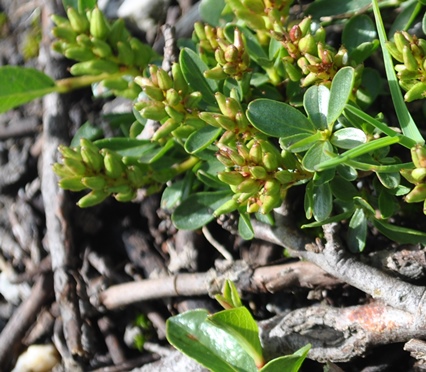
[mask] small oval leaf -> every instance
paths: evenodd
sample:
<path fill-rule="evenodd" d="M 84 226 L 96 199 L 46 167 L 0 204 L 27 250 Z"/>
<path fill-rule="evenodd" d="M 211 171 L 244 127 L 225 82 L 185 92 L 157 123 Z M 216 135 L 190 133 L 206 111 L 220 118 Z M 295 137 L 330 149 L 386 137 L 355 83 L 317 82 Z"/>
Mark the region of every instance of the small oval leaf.
<path fill-rule="evenodd" d="M 362 252 L 365 248 L 367 233 L 367 219 L 363 209 L 361 208 L 357 208 L 354 213 L 350 220 L 348 232 L 347 237 L 347 243 L 349 248 L 351 252 L 356 253 Z"/>
<path fill-rule="evenodd" d="M 319 85 L 317 86 L 313 86 L 308 89 L 304 95 L 303 100 L 303 104 L 309 118 L 315 126 L 319 129 L 327 129 L 327 122 L 328 108 L 330 96 L 330 92 L 328 88 L 323 85 Z"/>
<path fill-rule="evenodd" d="M 315 128 L 311 122 L 297 109 L 285 103 L 280 102 L 267 99 L 256 99 L 249 104 L 247 112 L 247 117 L 254 127 L 268 135 L 275 137 L 287 137 L 303 133 L 312 134 L 315 132 Z"/>
<path fill-rule="evenodd" d="M 329 141 L 335 146 L 344 149 L 350 149 L 363 144 L 367 142 L 367 137 L 364 131 L 357 128 L 342 128 L 333 133 Z"/>
<path fill-rule="evenodd" d="M 307 170 L 312 172 L 315 171 L 315 167 L 323 162 L 327 161 L 333 158 L 332 154 L 334 153 L 332 145 L 327 141 L 322 142 L 317 142 L 308 150 L 303 158 L 302 163 L 303 167 Z"/>
<path fill-rule="evenodd" d="M 211 144 L 215 141 L 222 131 L 222 129 L 211 126 L 206 126 L 191 134 L 186 141 L 184 147 L 187 152 L 193 154 L 205 149 Z"/>

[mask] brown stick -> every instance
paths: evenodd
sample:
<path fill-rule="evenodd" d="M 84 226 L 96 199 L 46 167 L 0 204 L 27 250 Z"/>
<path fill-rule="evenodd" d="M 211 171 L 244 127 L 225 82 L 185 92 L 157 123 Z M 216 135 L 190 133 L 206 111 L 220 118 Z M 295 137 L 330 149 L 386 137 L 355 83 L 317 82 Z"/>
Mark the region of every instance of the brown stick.
<path fill-rule="evenodd" d="M 53 299 L 53 282 L 51 273 L 39 276 L 33 287 L 30 296 L 22 303 L 9 320 L 0 335 L 0 366 L 2 366 L 2 370 L 11 370 L 11 364 L 15 362 L 20 353 L 24 348 L 22 341 L 26 333 L 35 321 L 43 306 Z"/>

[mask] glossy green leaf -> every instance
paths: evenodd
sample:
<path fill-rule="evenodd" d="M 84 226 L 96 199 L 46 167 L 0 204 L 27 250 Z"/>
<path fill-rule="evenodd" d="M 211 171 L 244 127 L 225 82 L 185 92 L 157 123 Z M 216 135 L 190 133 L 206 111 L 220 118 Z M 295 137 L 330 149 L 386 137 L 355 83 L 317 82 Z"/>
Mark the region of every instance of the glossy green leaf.
<path fill-rule="evenodd" d="M 211 315 L 208 319 L 216 325 L 231 335 L 238 341 L 240 345 L 253 359 L 256 365 L 262 365 L 263 363 L 262 348 L 260 342 L 258 328 L 257 324 L 246 307 L 241 306 L 226 310 L 221 311 Z"/>
<path fill-rule="evenodd" d="M 331 182 L 330 184 L 333 195 L 338 199 L 339 199 L 347 201 L 351 201 L 355 196 L 359 195 L 359 192 L 353 184 L 342 177 L 336 176 Z"/>
<path fill-rule="evenodd" d="M 386 173 L 382 173 L 378 172 L 377 174 L 378 178 L 382 184 L 384 186 L 389 189 L 394 189 L 399 185 L 401 178 L 401 176 L 399 172 Z"/>
<path fill-rule="evenodd" d="M 351 96 L 355 78 L 355 73 L 353 67 L 344 67 L 339 70 L 334 77 L 331 85 L 329 102 L 327 118 L 327 124 L 330 129 L 332 126 L 342 113 L 345 106 Z"/>
<path fill-rule="evenodd" d="M 364 131 L 357 128 L 342 128 L 333 133 L 330 139 L 331 144 L 337 147 L 344 149 L 350 149 L 363 144 L 367 142 L 367 137 Z"/>
<path fill-rule="evenodd" d="M 303 158 L 302 163 L 303 167 L 307 170 L 313 172 L 318 164 L 328 161 L 333 158 L 333 148 L 331 144 L 327 141 L 317 142 L 308 150 Z"/>
<path fill-rule="evenodd" d="M 373 225 L 384 235 L 390 239 L 401 244 L 426 244 L 426 234 L 417 230 L 412 229 L 394 225 L 384 221 L 383 220 L 373 219 Z"/>
<path fill-rule="evenodd" d="M 240 296 L 237 289 L 235 285 L 231 280 L 227 279 L 222 290 L 222 293 L 215 296 L 215 298 L 225 309 L 234 308 L 238 307 L 243 306 Z"/>
<path fill-rule="evenodd" d="M 214 94 L 218 89 L 217 83 L 214 80 L 205 78 L 203 74 L 208 68 L 208 67 L 195 52 L 188 48 L 183 48 L 180 53 L 179 60 L 184 77 L 189 86 L 195 91 L 199 91 L 202 95 L 202 101 L 205 107 L 212 106 L 217 106 L 217 103 Z"/>
<path fill-rule="evenodd" d="M 95 126 L 89 122 L 86 122 L 77 130 L 71 142 L 70 146 L 72 147 L 76 147 L 80 145 L 80 139 L 83 138 L 89 139 L 89 140 L 93 141 L 99 138 L 103 135 L 103 132 L 99 127 Z"/>
<path fill-rule="evenodd" d="M 185 143 L 184 147 L 187 152 L 193 154 L 205 149 L 215 141 L 222 131 L 222 129 L 214 127 L 209 125 L 202 128 L 192 133 L 188 138 Z"/>
<path fill-rule="evenodd" d="M 398 208 L 398 204 L 396 198 L 392 195 L 385 189 L 382 189 L 379 194 L 378 201 L 378 205 L 382 218 L 385 219 L 389 218 L 394 215 Z"/>
<path fill-rule="evenodd" d="M 313 215 L 316 221 L 322 221 L 329 217 L 332 211 L 333 205 L 333 201 L 331 189 L 329 182 L 318 186 L 314 185 L 312 189 L 312 197 L 313 203 L 312 207 Z"/>
<path fill-rule="evenodd" d="M 181 202 L 184 190 L 185 184 L 184 180 L 180 180 L 173 183 L 165 188 L 162 195 L 161 202 L 161 208 L 167 210 L 171 210 L 175 208 Z"/>
<path fill-rule="evenodd" d="M 40 71 L 32 68 L 13 66 L 4 66 L 0 68 L 0 113 L 7 111 L 13 108 L 26 103 L 50 93 L 54 92 L 56 89 L 56 84 L 51 78 Z"/>
<path fill-rule="evenodd" d="M 357 179 L 358 175 L 358 173 L 355 168 L 349 166 L 344 164 L 339 164 L 336 168 L 336 170 L 340 176 L 344 179 L 348 181 L 353 181 Z"/>
<path fill-rule="evenodd" d="M 367 234 L 367 219 L 363 209 L 361 208 L 357 208 L 354 213 L 349 222 L 348 232 L 347 237 L 347 243 L 349 248 L 351 252 L 358 253 L 363 251 L 365 247 Z"/>
<path fill-rule="evenodd" d="M 200 15 L 203 21 L 213 26 L 219 26 L 219 22 L 221 18 L 222 13 L 225 6 L 225 0 L 203 0 L 200 2 L 199 11 Z"/>
<path fill-rule="evenodd" d="M 371 0 L 317 0 L 310 4 L 310 5 L 305 12 L 306 15 L 311 15 L 314 19 L 318 20 L 322 17 L 329 17 L 335 15 L 343 14 L 354 13 L 370 5 Z"/>
<path fill-rule="evenodd" d="M 310 349 L 312 345 L 308 344 L 295 352 L 291 355 L 284 356 L 274 359 L 267 363 L 264 367 L 260 369 L 260 372 L 298 372 Z"/>
<path fill-rule="evenodd" d="M 169 318 L 166 324 L 166 333 L 168 341 L 175 347 L 207 368 L 215 372 L 256 372 L 257 369 L 253 360 L 241 346 L 235 338 L 208 320 L 207 322 L 208 314 L 207 310 L 194 310 Z"/>
<path fill-rule="evenodd" d="M 370 42 L 377 38 L 376 28 L 374 23 L 370 17 L 365 14 L 359 14 L 349 19 L 344 28 L 342 34 L 342 43 L 346 48 L 350 54 L 359 46 L 364 43 Z"/>
<path fill-rule="evenodd" d="M 362 109 L 369 107 L 376 99 L 383 90 L 384 80 L 376 69 L 365 67 L 363 71 L 362 76 L 361 84 L 356 91 L 357 102 Z"/>
<path fill-rule="evenodd" d="M 247 112 L 247 116 L 250 122 L 259 130 L 273 137 L 287 137 L 304 133 L 311 135 L 315 132 L 315 128 L 311 122 L 298 110 L 288 104 L 267 99 L 256 99 L 249 104 Z"/>
<path fill-rule="evenodd" d="M 214 219 L 213 213 L 216 209 L 227 201 L 231 199 L 232 195 L 228 190 L 224 191 L 202 192 L 191 195 L 186 199 L 177 207 L 172 216 L 172 221 L 178 229 L 189 230 L 195 230 L 205 225 Z"/>
<path fill-rule="evenodd" d="M 240 213 L 238 225 L 238 232 L 242 239 L 246 240 L 250 240 L 254 238 L 254 231 L 251 223 L 249 214 L 245 213 Z"/>
<path fill-rule="evenodd" d="M 420 3 L 423 1 L 415 0 L 405 0 L 401 5 L 399 9 L 400 10 L 397 15 L 395 19 L 392 23 L 388 35 L 391 37 L 397 31 L 405 30 L 406 32 L 411 26 L 413 21 L 415 21 L 417 17 L 419 8 L 421 9 L 423 4 Z"/>
<path fill-rule="evenodd" d="M 327 218 L 321 221 L 314 222 L 302 225 L 301 228 L 313 228 L 322 226 L 325 224 L 340 222 L 343 220 L 346 220 L 351 217 L 352 213 L 353 215 L 353 210 L 349 210 L 347 211 Z"/>
<path fill-rule="evenodd" d="M 327 122 L 328 108 L 330 97 L 330 92 L 328 88 L 323 85 L 317 85 L 309 88 L 304 95 L 303 100 L 303 104 L 309 118 L 316 128 L 322 130 L 327 129 Z"/>

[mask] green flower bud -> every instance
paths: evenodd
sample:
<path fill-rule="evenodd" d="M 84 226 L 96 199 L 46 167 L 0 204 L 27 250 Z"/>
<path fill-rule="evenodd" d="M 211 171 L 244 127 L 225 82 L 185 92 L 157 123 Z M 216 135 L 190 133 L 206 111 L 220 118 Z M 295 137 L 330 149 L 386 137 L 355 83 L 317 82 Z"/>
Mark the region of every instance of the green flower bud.
<path fill-rule="evenodd" d="M 50 16 L 51 19 L 56 26 L 67 28 L 72 28 L 69 19 L 66 18 L 58 15 L 56 14 L 54 14 Z"/>
<path fill-rule="evenodd" d="M 409 46 L 410 43 L 409 42 L 405 37 L 406 33 L 400 32 L 396 32 L 394 35 L 394 42 L 398 50 L 402 53 L 404 46 Z"/>
<path fill-rule="evenodd" d="M 235 145 L 236 139 L 236 133 L 233 131 L 226 130 L 222 135 L 219 140 L 219 142 L 224 144 L 227 145 Z"/>
<path fill-rule="evenodd" d="M 248 168 L 250 172 L 253 177 L 253 178 L 262 180 L 267 178 L 268 174 L 265 168 L 261 166 L 252 166 Z"/>
<path fill-rule="evenodd" d="M 96 7 L 91 11 L 90 18 L 90 34 L 94 37 L 99 39 L 104 40 L 106 39 L 110 31 L 110 26 L 107 20 L 104 15 L 100 9 Z"/>
<path fill-rule="evenodd" d="M 222 67 L 224 73 L 228 75 L 233 76 L 234 78 L 238 78 L 237 77 L 236 75 L 240 73 L 238 66 L 232 63 L 228 63 L 223 66 Z"/>
<path fill-rule="evenodd" d="M 230 213 L 234 211 L 238 208 L 238 204 L 234 199 L 230 199 L 219 207 L 213 213 L 214 216 L 217 217 L 221 215 Z"/>
<path fill-rule="evenodd" d="M 411 147 L 411 152 L 412 160 L 416 168 L 426 168 L 426 147 L 422 145 L 419 144 L 412 148 Z"/>
<path fill-rule="evenodd" d="M 241 173 L 234 171 L 230 171 L 232 172 L 222 172 L 218 173 L 218 178 L 223 182 L 229 185 L 234 185 L 236 186 L 240 184 L 245 180 L 244 176 L 241 175 Z"/>
<path fill-rule="evenodd" d="M 119 41 L 117 44 L 117 49 L 118 53 L 117 57 L 121 64 L 128 66 L 133 66 L 135 60 L 135 56 L 133 51 L 130 45 L 127 41 L 125 42 Z"/>
<path fill-rule="evenodd" d="M 316 83 L 320 79 L 316 73 L 312 72 L 310 72 L 303 80 L 301 86 L 303 87 L 307 87 L 312 85 Z"/>
<path fill-rule="evenodd" d="M 401 168 L 400 173 L 407 181 L 411 183 L 415 184 L 418 182 L 412 177 L 412 173 L 413 169 L 402 169 Z M 418 169 L 417 167 L 416 169 Z"/>
<path fill-rule="evenodd" d="M 239 51 L 235 45 L 231 44 L 230 45 L 229 44 L 224 52 L 224 57 L 226 61 L 226 62 L 233 63 L 238 62 L 239 60 Z"/>
<path fill-rule="evenodd" d="M 282 170 L 275 172 L 274 176 L 281 184 L 286 185 L 290 183 L 294 182 L 294 174 L 290 172 L 287 170 Z"/>
<path fill-rule="evenodd" d="M 262 0 L 243 0 L 241 1 L 243 6 L 251 11 L 255 14 L 261 14 L 265 13 L 265 6 Z"/>
<path fill-rule="evenodd" d="M 300 81 L 301 78 L 303 77 L 302 72 L 302 71 L 293 64 L 288 62 L 285 60 L 283 60 L 284 70 L 285 68 L 286 73 L 290 80 L 295 82 Z"/>
<path fill-rule="evenodd" d="M 77 35 L 77 34 L 72 28 L 64 27 L 58 27 L 60 26 L 53 28 L 52 33 L 54 37 L 65 41 L 69 43 L 75 43 Z"/>
<path fill-rule="evenodd" d="M 180 126 L 180 122 L 176 122 L 173 118 L 169 118 L 165 123 L 161 125 L 159 129 L 155 132 L 152 138 L 153 141 L 157 141 L 167 136 L 168 135 Z"/>
<path fill-rule="evenodd" d="M 62 178 L 69 177 L 73 175 L 73 172 L 67 167 L 63 164 L 58 163 L 54 163 L 52 166 L 52 168 L 56 175 L 57 175 Z"/>
<path fill-rule="evenodd" d="M 58 151 L 61 153 L 64 158 L 71 158 L 81 161 L 83 160 L 81 155 L 79 151 L 78 152 L 75 148 L 71 148 L 64 145 L 59 145 L 58 147 Z"/>
<path fill-rule="evenodd" d="M 317 44 L 313 36 L 314 35 L 308 34 L 300 39 L 298 45 L 299 51 L 303 54 L 308 53 L 312 55 L 316 53 L 317 49 Z"/>
<path fill-rule="evenodd" d="M 236 144 L 237 150 L 238 152 L 244 159 L 249 160 L 249 150 L 246 145 L 240 142 Z"/>
<path fill-rule="evenodd" d="M 165 99 L 169 106 L 175 106 L 177 105 L 181 102 L 182 98 L 181 96 L 175 89 L 171 88 L 166 91 L 166 95 Z"/>
<path fill-rule="evenodd" d="M 147 177 L 147 173 L 143 171 L 141 167 L 136 165 L 132 165 L 132 166 L 126 168 L 127 177 L 131 185 L 136 188 L 139 188 L 146 184 Z"/>
<path fill-rule="evenodd" d="M 219 153 L 217 153 L 216 156 L 217 160 L 223 164 L 225 166 L 230 168 L 234 166 L 234 163 L 229 157 Z"/>
<path fill-rule="evenodd" d="M 404 96 L 404 98 L 406 102 L 411 102 L 418 99 L 422 99 L 426 97 L 426 83 L 422 82 L 418 82 L 409 89 Z"/>
<path fill-rule="evenodd" d="M 313 35 L 316 42 L 319 43 L 325 43 L 326 39 L 326 32 L 324 28 L 322 27 L 320 27 L 315 33 L 314 35 Z"/>
<path fill-rule="evenodd" d="M 151 119 L 156 121 L 160 121 L 167 117 L 168 116 L 165 110 L 165 108 L 164 104 L 160 102 L 156 102 L 156 104 L 152 103 L 148 106 L 144 107 L 140 112 L 140 113 L 144 118 Z"/>
<path fill-rule="evenodd" d="M 71 7 L 70 6 L 67 10 L 67 15 L 71 25 L 74 31 L 80 34 L 86 33 L 89 29 L 89 22 L 86 16 L 78 12 L 75 8 Z"/>
<path fill-rule="evenodd" d="M 257 164 L 261 164 L 263 155 L 263 151 L 259 142 L 256 141 L 252 146 L 249 151 L 249 158 L 252 163 Z"/>
<path fill-rule="evenodd" d="M 101 153 L 103 156 L 105 173 L 109 178 L 116 179 L 122 176 L 123 173 L 125 169 L 120 155 L 108 149 L 103 149 L 102 148 Z"/>
<path fill-rule="evenodd" d="M 167 90 L 173 88 L 173 82 L 171 78 L 166 71 L 160 68 L 157 71 L 157 79 L 159 88 L 163 90 Z"/>
<path fill-rule="evenodd" d="M 404 62 L 403 61 L 402 51 L 399 50 L 396 45 L 395 42 L 389 41 L 386 42 L 386 47 L 389 52 L 392 56 L 393 58 L 400 62 Z"/>
<path fill-rule="evenodd" d="M 93 53 L 101 58 L 107 58 L 112 55 L 112 50 L 109 44 L 106 42 L 102 40 L 93 37 L 91 40 L 92 46 L 92 51 Z"/>
<path fill-rule="evenodd" d="M 173 84 L 174 89 L 182 95 L 186 94 L 189 88 L 188 84 L 185 79 L 180 66 L 178 63 L 174 63 L 173 62 L 171 72 L 172 70 Z"/>
<path fill-rule="evenodd" d="M 80 141 L 81 147 L 80 152 L 84 163 L 91 169 L 98 174 L 102 170 L 104 161 L 103 157 L 100 153 L 98 148 L 92 143 L 86 139 L 81 139 Z"/>
<path fill-rule="evenodd" d="M 200 119 L 207 123 L 208 124 L 215 127 L 220 127 L 220 125 L 217 121 L 216 118 L 218 114 L 210 112 L 200 112 L 198 115 Z"/>
<path fill-rule="evenodd" d="M 205 40 L 206 38 L 206 34 L 204 30 L 204 25 L 200 22 L 196 22 L 194 25 L 194 32 L 198 40 Z"/>
<path fill-rule="evenodd" d="M 122 91 L 129 88 L 129 82 L 125 79 L 121 77 L 118 78 L 109 79 L 105 79 L 102 81 L 102 85 L 106 88 L 110 90 Z"/>
<path fill-rule="evenodd" d="M 199 92 L 193 92 L 191 93 L 185 97 L 184 101 L 184 105 L 186 108 L 193 109 L 197 108 L 202 99 L 202 94 Z"/>
<path fill-rule="evenodd" d="M 309 17 L 305 17 L 298 25 L 300 29 L 303 36 L 307 36 L 310 31 L 312 22 L 312 20 L 310 16 Z"/>
<path fill-rule="evenodd" d="M 95 190 L 102 190 L 105 188 L 106 184 L 106 180 L 101 176 L 91 176 L 89 177 L 84 177 L 81 179 L 81 183 L 87 188 Z"/>
<path fill-rule="evenodd" d="M 414 183 L 419 183 L 423 182 L 426 176 L 426 168 L 416 168 L 412 170 L 411 175 L 412 179 L 416 182 Z"/>
<path fill-rule="evenodd" d="M 233 120 L 226 116 L 218 114 L 213 115 L 215 116 L 216 121 L 220 126 L 226 130 L 230 130 L 231 131 L 235 129 L 236 128 L 236 124 Z"/>
<path fill-rule="evenodd" d="M 78 160 L 73 158 L 64 158 L 63 162 L 65 166 L 69 168 L 71 172 L 75 175 L 82 176 L 86 173 L 86 167 L 83 161 Z"/>
<path fill-rule="evenodd" d="M 96 57 L 93 52 L 89 49 L 85 47 L 77 46 L 73 47 L 70 47 L 65 50 L 64 55 L 66 58 L 76 60 L 81 62 L 84 61 L 89 61 L 95 58 L 97 58 Z"/>
<path fill-rule="evenodd" d="M 204 71 L 203 76 L 209 79 L 220 80 L 221 80 L 225 79 L 228 75 L 225 72 L 222 66 L 218 65 L 211 69 Z"/>
<path fill-rule="evenodd" d="M 120 202 L 129 202 L 133 200 L 136 196 L 136 191 L 132 189 L 130 189 L 126 192 L 120 192 L 116 194 L 113 195 L 116 200 Z"/>
<path fill-rule="evenodd" d="M 257 201 L 251 203 L 250 200 L 247 204 L 247 213 L 256 213 L 260 210 L 260 206 L 257 202 Z"/>
<path fill-rule="evenodd" d="M 227 63 L 227 60 L 225 59 L 225 55 L 224 51 L 220 48 L 217 48 L 215 51 L 215 60 L 221 65 L 223 65 Z"/>
<path fill-rule="evenodd" d="M 94 206 L 103 202 L 109 195 L 110 194 L 101 190 L 92 191 L 88 194 L 82 197 L 77 203 L 77 205 L 81 208 L 85 208 Z"/>
<path fill-rule="evenodd" d="M 242 204 L 246 203 L 246 202 L 256 194 L 253 193 L 236 193 L 233 197 L 233 198 L 237 203 Z"/>
<path fill-rule="evenodd" d="M 271 153 L 267 153 L 269 152 L 265 153 L 264 153 L 262 158 L 262 162 L 267 171 L 276 171 L 279 165 L 279 163 L 276 155 Z"/>
<path fill-rule="evenodd" d="M 278 180 L 274 179 L 269 179 L 265 182 L 264 186 L 264 190 L 266 195 L 276 195 L 280 193 L 281 187 L 281 186 Z"/>
<path fill-rule="evenodd" d="M 161 102 L 162 101 L 165 99 L 163 90 L 157 87 L 148 85 L 145 85 L 143 88 L 144 93 L 153 100 Z"/>
<path fill-rule="evenodd" d="M 408 203 L 413 203 L 422 202 L 426 200 L 426 184 L 420 184 L 415 186 L 413 190 L 408 194 L 405 197 L 405 201 Z"/>
<path fill-rule="evenodd" d="M 78 192 L 83 190 L 87 188 L 82 182 L 80 176 L 75 176 L 71 177 L 67 177 L 60 179 L 58 183 L 59 187 L 60 187 L 65 190 L 69 190 L 74 192 Z"/>
<path fill-rule="evenodd" d="M 279 196 L 275 195 L 271 196 L 272 195 L 266 195 L 262 197 L 260 211 L 262 214 L 266 214 L 270 213 L 273 209 L 279 207 L 282 202 L 281 198 Z"/>
<path fill-rule="evenodd" d="M 422 55 L 426 55 L 426 40 L 421 38 L 420 37 L 417 41 L 417 44 L 421 50 L 422 54 Z"/>
<path fill-rule="evenodd" d="M 179 123 L 183 122 L 185 118 L 185 114 L 181 112 L 178 111 L 172 107 L 168 105 L 166 105 L 165 108 L 165 110 L 169 116 Z"/>
<path fill-rule="evenodd" d="M 119 71 L 118 65 L 112 61 L 106 60 L 95 59 L 95 60 L 86 61 L 77 63 L 73 65 L 70 69 L 70 73 L 77 76 L 82 75 L 99 75 L 103 73 L 113 74 Z"/>
<path fill-rule="evenodd" d="M 259 181 L 251 178 L 247 178 L 249 179 L 246 179 L 238 185 L 237 190 L 242 193 L 249 193 L 253 195 L 257 193 L 260 189 L 261 185 L 260 185 Z"/>
<path fill-rule="evenodd" d="M 410 47 L 408 46 L 404 46 L 402 50 L 403 61 L 405 66 L 406 66 L 409 71 L 418 71 L 419 66 L 418 65 L 417 61 L 412 52 Z"/>

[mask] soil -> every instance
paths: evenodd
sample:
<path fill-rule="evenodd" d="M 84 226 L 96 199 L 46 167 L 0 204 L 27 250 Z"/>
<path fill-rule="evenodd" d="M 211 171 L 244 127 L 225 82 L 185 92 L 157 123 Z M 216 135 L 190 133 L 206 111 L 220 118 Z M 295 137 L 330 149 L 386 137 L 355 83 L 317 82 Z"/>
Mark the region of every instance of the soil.
<path fill-rule="evenodd" d="M 400 336 L 402 330 L 411 329 L 412 318 L 402 325 L 402 314 L 392 315 L 390 307 L 306 261 L 284 256 L 282 247 L 271 239 L 246 241 L 233 234 L 236 219 L 232 215 L 211 223 L 200 232 L 177 231 L 172 224 L 169 211 L 160 208 L 160 195 L 155 195 L 124 204 L 109 200 L 96 207 L 81 210 L 75 204 L 81 195 L 61 191 L 57 187 L 50 165 L 59 157 L 55 149 L 59 143 L 68 143 L 78 128 L 88 120 L 111 132 L 102 119 L 102 113 L 123 102 L 93 98 L 91 90 L 87 89 L 71 94 L 34 101 L 0 116 L 0 371 L 11 371 L 18 357 L 31 345 L 54 345 L 53 355 L 59 358 L 54 371 L 196 371 L 196 367 L 185 358 L 178 370 L 167 366 L 167 359 L 179 358 L 165 338 L 166 318 L 190 309 L 203 308 L 213 311 L 221 309 L 210 295 L 218 289 L 206 284 L 205 272 L 213 273 L 215 279 L 234 276 L 245 303 L 260 322 L 266 344 L 272 322 L 284 319 L 302 322 L 285 335 L 294 349 L 293 336 L 296 328 L 310 330 L 309 339 L 305 331 L 302 344 L 309 340 L 316 345 L 320 354 L 304 363 L 302 371 L 383 371 L 422 371 L 422 358 L 412 357 L 405 347 L 423 357 L 425 348 L 420 340 L 425 334 L 421 327 Z M 40 68 L 50 73 L 65 76 L 67 62 L 49 52 L 44 35 L 40 45 L 42 52 L 31 55 L 31 45 L 38 43 L 37 32 L 46 32 L 46 12 L 60 8 L 60 1 L 0 0 L 0 10 L 7 18 L 0 28 L 0 65 L 16 65 Z M 378 251 L 372 249 L 360 260 L 413 284 L 420 288 L 425 284 L 424 271 L 426 264 L 424 250 L 419 247 L 397 247 L 372 236 L 371 242 L 386 248 Z M 328 353 L 341 330 L 334 322 L 341 322 L 343 318 L 352 319 L 353 325 L 372 323 L 371 327 L 363 327 L 366 337 L 337 347 L 335 354 Z M 398 316 L 401 324 L 388 331 L 388 323 L 378 330 L 379 318 Z M 170 6 L 169 13 L 181 10 L 181 20 L 190 3 Z M 117 285 L 142 282 L 146 286 L 133 289 Z M 320 314 L 322 327 L 306 325 Z M 291 200 L 301 202 L 301 196 L 296 191 Z M 418 343 L 410 348 L 405 344 L 411 339 Z M 31 371 L 28 366 L 15 371 Z"/>

